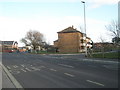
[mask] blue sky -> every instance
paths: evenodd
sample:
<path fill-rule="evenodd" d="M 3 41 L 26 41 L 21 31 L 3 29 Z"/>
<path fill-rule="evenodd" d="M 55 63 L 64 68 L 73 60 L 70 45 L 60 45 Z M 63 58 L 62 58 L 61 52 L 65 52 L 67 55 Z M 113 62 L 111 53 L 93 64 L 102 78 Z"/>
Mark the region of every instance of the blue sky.
<path fill-rule="evenodd" d="M 59 1 L 53 0 L 7 0 L 0 0 L 0 24 L 2 24 L 2 26 L 0 26 L 1 34 L 3 35 L 0 35 L 0 40 L 16 40 L 22 45 L 20 42 L 20 39 L 25 36 L 26 32 L 30 30 L 37 30 L 44 34 L 47 41 L 48 42 L 52 44 L 53 41 L 57 39 L 57 32 L 62 30 L 70 26 L 74 25 L 74 27 L 81 31 L 84 29 L 80 30 L 80 27 L 84 28 L 83 21 L 83 5 L 80 0 L 57 0 Z M 118 18 L 118 3 L 117 5 L 118 0 L 93 0 L 85 0 L 86 4 L 86 17 L 87 33 L 88 37 L 91 37 L 95 43 L 99 41 L 99 37 L 102 36 L 104 37 L 106 41 L 110 41 L 111 39 L 112 38 L 108 36 L 110 35 L 105 34 L 108 32 L 105 30 L 105 25 L 109 24 L 112 20 L 117 20 Z M 6 32 L 10 33 L 6 35 Z"/>
<path fill-rule="evenodd" d="M 83 7 L 82 3 L 74 2 L 1 2 L 0 5 L 2 9 L 1 15 L 9 17 L 26 18 L 29 16 L 29 17 L 33 17 L 35 15 L 40 16 L 38 15 L 43 16 L 56 16 L 54 17 L 59 16 L 59 17 L 64 16 L 70 16 L 68 15 L 75 16 L 83 16 Z M 113 19 L 117 18 L 117 6 L 116 4 L 112 5 L 103 5 L 97 8 L 90 9 L 89 6 L 89 5 L 86 1 L 86 14 L 88 17 L 100 19 L 108 19 L 106 18 L 110 19 L 113 18 Z"/>

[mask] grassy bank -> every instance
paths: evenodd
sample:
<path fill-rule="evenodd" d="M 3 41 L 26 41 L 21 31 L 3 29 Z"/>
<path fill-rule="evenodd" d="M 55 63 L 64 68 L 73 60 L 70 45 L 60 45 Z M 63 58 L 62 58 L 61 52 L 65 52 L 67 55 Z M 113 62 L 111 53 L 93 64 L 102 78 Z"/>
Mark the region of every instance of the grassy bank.
<path fill-rule="evenodd" d="M 103 53 L 105 54 L 101 53 L 93 54 L 93 57 L 96 58 L 105 58 L 112 59 L 116 59 L 120 58 L 119 54 L 120 56 L 120 52 L 110 52 L 108 53 Z"/>

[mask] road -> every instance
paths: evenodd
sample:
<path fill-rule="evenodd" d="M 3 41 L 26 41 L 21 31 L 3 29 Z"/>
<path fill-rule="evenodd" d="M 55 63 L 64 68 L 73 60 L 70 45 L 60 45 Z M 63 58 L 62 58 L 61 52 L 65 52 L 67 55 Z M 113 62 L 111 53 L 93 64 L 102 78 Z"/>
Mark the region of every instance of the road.
<path fill-rule="evenodd" d="M 118 86 L 118 63 L 113 61 L 106 61 L 102 60 L 90 59 L 82 57 L 82 55 L 39 55 L 35 54 L 19 53 L 3 53 L 2 60 L 2 62 L 4 65 L 9 71 L 17 80 L 24 88 L 117 88 Z"/>

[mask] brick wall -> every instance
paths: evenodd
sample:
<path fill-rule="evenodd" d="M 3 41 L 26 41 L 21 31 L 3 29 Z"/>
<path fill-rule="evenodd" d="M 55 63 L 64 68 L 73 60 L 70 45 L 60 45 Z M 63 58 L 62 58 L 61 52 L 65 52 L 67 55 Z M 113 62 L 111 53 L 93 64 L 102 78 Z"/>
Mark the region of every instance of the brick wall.
<path fill-rule="evenodd" d="M 80 47 L 80 33 L 79 32 L 76 32 L 72 33 L 58 33 L 58 44 L 59 52 L 79 52 L 80 50 L 79 51 Z"/>

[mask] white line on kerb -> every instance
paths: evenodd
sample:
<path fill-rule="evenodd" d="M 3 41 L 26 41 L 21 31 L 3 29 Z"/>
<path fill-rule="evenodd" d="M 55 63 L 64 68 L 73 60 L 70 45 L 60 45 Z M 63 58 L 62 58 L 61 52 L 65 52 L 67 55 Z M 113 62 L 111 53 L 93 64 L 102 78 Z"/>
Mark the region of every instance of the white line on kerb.
<path fill-rule="evenodd" d="M 58 70 L 52 69 L 49 70 L 53 71 L 57 71 Z"/>
<path fill-rule="evenodd" d="M 74 75 L 67 73 L 63 73 L 66 75 L 72 77 L 76 77 Z"/>
<path fill-rule="evenodd" d="M 103 84 L 96 82 L 90 80 L 86 80 L 86 81 L 100 86 L 105 86 Z"/>
<path fill-rule="evenodd" d="M 59 65 L 67 67 L 74 68 L 73 66 L 63 64 L 59 64 Z"/>

